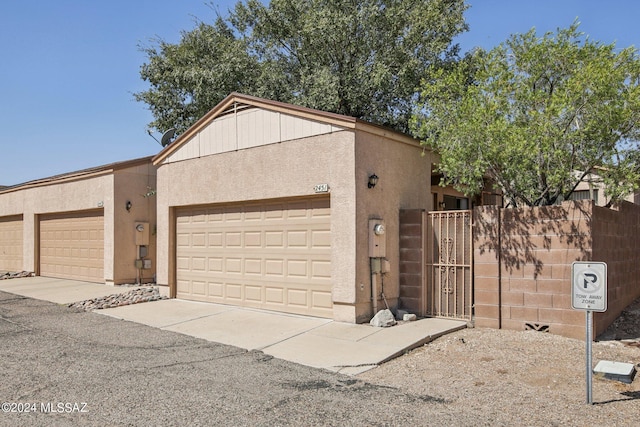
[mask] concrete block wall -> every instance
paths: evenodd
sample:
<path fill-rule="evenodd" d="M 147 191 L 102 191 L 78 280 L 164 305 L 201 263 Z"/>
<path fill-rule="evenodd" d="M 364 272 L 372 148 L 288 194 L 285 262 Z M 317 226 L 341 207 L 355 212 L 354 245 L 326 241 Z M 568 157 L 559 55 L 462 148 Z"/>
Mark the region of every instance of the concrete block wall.
<path fill-rule="evenodd" d="M 595 335 L 603 332 L 619 315 L 624 308 L 640 295 L 640 265 L 637 261 L 639 245 L 637 238 L 640 227 L 640 207 L 625 202 L 618 211 L 594 206 L 590 201 L 564 202 L 561 206 L 511 209 L 492 207 L 475 208 L 474 248 L 475 288 L 475 326 L 521 330 L 530 329 L 546 331 L 563 336 L 583 339 L 585 335 L 585 311 L 571 309 L 571 264 L 575 261 L 598 261 L 608 263 L 608 310 L 604 313 L 594 313 L 594 329 Z"/>
<path fill-rule="evenodd" d="M 561 206 L 509 209 L 482 207 L 476 209 L 474 238 L 475 278 L 475 326 L 521 330 L 532 329 L 575 338 L 583 338 L 585 331 L 585 313 L 571 308 L 571 264 L 575 261 L 592 260 L 592 205 L 588 202 L 566 202 Z"/>
<path fill-rule="evenodd" d="M 617 318 L 625 307 L 640 296 L 640 206 L 628 202 L 624 202 L 614 209 L 608 209 L 601 207 L 594 207 L 593 214 L 593 260 L 606 262 L 608 273 L 607 286 L 608 290 L 607 301 L 608 308 L 606 312 L 597 314 L 594 318 L 596 331 L 601 332 Z"/>
<path fill-rule="evenodd" d="M 423 272 L 425 263 L 425 259 L 423 249 L 423 238 L 425 222 L 424 217 L 425 211 L 420 209 L 409 209 L 405 210 L 401 210 L 399 222 L 400 237 L 399 296 L 399 307 L 405 309 L 410 312 L 422 315 L 423 307 Z"/>
<path fill-rule="evenodd" d="M 594 336 L 603 332 L 620 314 L 624 308 L 640 297 L 640 238 L 640 206 L 625 202 L 615 209 L 599 207 L 587 200 L 564 202 L 561 206 L 509 209 L 483 205 L 474 209 L 473 245 L 474 249 L 474 311 L 473 322 L 476 327 L 502 328 L 516 330 L 532 329 L 579 339 L 585 338 L 585 311 L 571 308 L 572 284 L 571 269 L 573 261 L 594 261 L 607 263 L 608 307 L 605 313 L 594 313 Z M 419 210 L 403 210 L 400 215 L 400 306 L 423 316 L 425 272 L 424 268 L 425 256 L 423 245 L 424 233 L 424 213 Z"/>
<path fill-rule="evenodd" d="M 500 310 L 503 295 L 501 282 L 499 241 L 500 229 L 501 209 L 496 206 L 486 206 L 474 209 L 474 326 L 500 329 L 502 317 Z M 517 304 L 523 304 L 523 299 L 519 300 L 516 296 L 510 295 L 511 300 Z"/>

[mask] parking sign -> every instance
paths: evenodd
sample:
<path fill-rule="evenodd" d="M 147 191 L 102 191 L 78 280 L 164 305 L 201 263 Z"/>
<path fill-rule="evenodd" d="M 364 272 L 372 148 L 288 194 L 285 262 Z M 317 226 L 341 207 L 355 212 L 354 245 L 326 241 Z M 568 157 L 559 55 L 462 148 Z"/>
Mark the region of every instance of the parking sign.
<path fill-rule="evenodd" d="M 607 310 L 607 265 L 603 262 L 574 262 L 572 265 L 572 308 L 575 309 L 603 312 Z"/>

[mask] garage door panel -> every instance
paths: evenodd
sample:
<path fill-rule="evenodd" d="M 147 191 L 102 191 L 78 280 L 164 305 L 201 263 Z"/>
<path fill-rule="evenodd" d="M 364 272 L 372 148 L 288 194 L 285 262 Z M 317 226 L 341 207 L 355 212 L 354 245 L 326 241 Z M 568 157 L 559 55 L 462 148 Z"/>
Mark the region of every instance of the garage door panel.
<path fill-rule="evenodd" d="M 330 248 L 331 244 L 331 235 L 330 231 L 326 230 L 311 230 L 311 247 L 314 248 L 322 248 L 320 249 Z"/>
<path fill-rule="evenodd" d="M 287 233 L 287 247 L 291 248 L 300 247 L 306 248 L 308 246 L 307 237 L 307 230 L 288 230 Z"/>
<path fill-rule="evenodd" d="M 263 220 L 263 211 L 259 205 L 250 205 L 245 207 L 244 212 L 244 221 L 250 223 L 252 222 L 259 223 Z"/>
<path fill-rule="evenodd" d="M 231 224 L 236 223 L 240 223 L 242 219 L 242 212 L 230 211 L 226 211 L 223 217 L 223 221 L 230 225 Z"/>
<path fill-rule="evenodd" d="M 289 201 L 254 203 L 178 210 L 176 223 L 177 243 L 177 255 L 178 297 L 225 303 L 327 317 L 332 317 L 330 264 L 331 246 L 329 198 L 314 198 Z M 194 294 L 191 281 L 207 281 L 206 295 Z M 204 223 L 198 220 L 203 217 L 207 219 Z M 204 234 L 204 243 L 199 237 Z"/>
<path fill-rule="evenodd" d="M 249 249 L 254 248 L 258 248 L 258 249 L 262 248 L 263 240 L 261 231 L 249 231 L 244 233 L 245 241 L 245 245 L 244 243 L 245 248 Z"/>
<path fill-rule="evenodd" d="M 182 272 L 189 271 L 189 264 L 190 258 L 186 257 L 182 256 L 184 257 L 178 257 L 176 261 L 176 267 L 178 272 Z"/>
<path fill-rule="evenodd" d="M 209 258 L 208 259 L 208 272 L 213 273 L 221 273 L 225 270 L 223 270 L 224 261 L 222 257 L 211 257 Z"/>
<path fill-rule="evenodd" d="M 193 281 L 192 284 L 192 293 L 195 295 L 206 296 L 207 283 L 203 281 Z"/>
<path fill-rule="evenodd" d="M 234 300 L 238 302 L 243 300 L 242 290 L 243 288 L 242 284 L 237 283 L 227 283 L 225 287 L 225 295 L 228 300 Z"/>
<path fill-rule="evenodd" d="M 224 239 L 223 233 L 219 232 L 214 232 L 212 233 L 208 233 L 208 246 L 211 247 L 216 247 L 220 248 L 224 247 L 223 243 Z"/>
<path fill-rule="evenodd" d="M 244 260 L 244 273 L 247 275 L 255 275 L 262 276 L 264 273 L 263 267 L 263 263 L 262 259 L 248 258 Z"/>
<path fill-rule="evenodd" d="M 321 279 L 330 280 L 331 274 L 330 262 L 326 261 L 311 261 L 311 273 L 313 278 L 319 280 Z"/>
<path fill-rule="evenodd" d="M 196 232 L 198 233 L 193 233 L 191 236 L 191 246 L 195 248 L 202 247 L 206 247 L 206 234 L 203 232 Z"/>
<path fill-rule="evenodd" d="M 264 218 L 268 221 L 283 220 L 285 217 L 284 205 L 280 204 L 270 204 L 269 209 L 264 212 Z"/>
<path fill-rule="evenodd" d="M 280 278 L 284 277 L 284 260 L 280 259 L 265 259 L 265 276 L 274 276 Z"/>
<path fill-rule="evenodd" d="M 192 262 L 191 269 L 195 271 L 202 271 L 202 272 L 206 271 L 206 258 L 202 257 L 194 257 L 190 259 L 193 261 Z"/>
<path fill-rule="evenodd" d="M 312 304 L 317 307 L 322 307 L 327 310 L 331 310 L 332 304 L 331 293 L 323 292 L 312 292 L 311 299 L 312 297 Z"/>
<path fill-rule="evenodd" d="M 244 287 L 245 295 L 245 299 L 250 302 L 252 301 L 257 303 L 261 303 L 264 299 L 263 294 L 263 287 L 259 286 L 245 285 Z"/>
<path fill-rule="evenodd" d="M 284 248 L 284 242 L 285 240 L 282 231 L 264 231 L 265 239 L 265 246 L 268 248 Z"/>
<path fill-rule="evenodd" d="M 284 289 L 279 287 L 273 287 L 265 286 L 265 301 L 268 303 L 284 305 L 285 298 L 284 297 Z"/>
<path fill-rule="evenodd" d="M 104 282 L 104 219 L 102 211 L 92 211 L 41 216 L 40 222 L 40 238 L 39 242 L 40 264 L 40 275 L 45 276 L 90 281 L 100 283 Z"/>
<path fill-rule="evenodd" d="M 224 241 L 225 247 L 230 248 L 241 248 L 242 246 L 242 233 L 239 231 L 232 231 L 234 232 L 229 232 L 225 233 L 225 237 Z"/>
<path fill-rule="evenodd" d="M 288 304 L 293 305 L 300 307 L 307 307 L 308 303 L 308 293 L 306 289 L 297 289 L 287 289 Z"/>
<path fill-rule="evenodd" d="M 287 275 L 291 277 L 299 277 L 306 278 L 308 277 L 307 264 L 305 260 L 287 260 Z"/>
<path fill-rule="evenodd" d="M 221 282 L 209 282 L 208 285 L 208 292 L 207 296 L 220 298 L 224 297 L 224 284 Z"/>

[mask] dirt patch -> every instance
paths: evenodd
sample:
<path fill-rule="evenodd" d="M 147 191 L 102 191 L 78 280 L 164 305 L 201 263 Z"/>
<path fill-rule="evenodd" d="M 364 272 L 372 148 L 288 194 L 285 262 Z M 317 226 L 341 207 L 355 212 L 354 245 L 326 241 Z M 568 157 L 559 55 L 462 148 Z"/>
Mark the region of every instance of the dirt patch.
<path fill-rule="evenodd" d="M 593 406 L 586 405 L 586 342 L 537 331 L 515 331 L 488 329 L 465 329 L 438 339 L 358 377 L 377 384 L 395 387 L 406 392 L 425 393 L 448 402 L 446 410 L 460 413 L 454 425 L 632 425 L 637 422 L 640 411 L 640 374 L 629 384 L 593 376 Z M 593 343 L 593 365 L 602 360 L 631 363 L 640 371 L 640 299 L 628 307 L 616 322 Z"/>
<path fill-rule="evenodd" d="M 597 337 L 599 341 L 609 340 L 613 340 L 636 341 L 640 346 L 640 299 L 637 299 L 635 302 L 626 308 L 607 330 Z"/>

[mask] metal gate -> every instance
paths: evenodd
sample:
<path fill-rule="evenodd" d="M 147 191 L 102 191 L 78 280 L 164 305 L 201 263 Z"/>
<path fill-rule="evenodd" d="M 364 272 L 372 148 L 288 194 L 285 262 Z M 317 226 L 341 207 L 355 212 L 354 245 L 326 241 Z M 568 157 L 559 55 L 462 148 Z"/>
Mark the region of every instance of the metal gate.
<path fill-rule="evenodd" d="M 459 210 L 457 211 L 447 211 L 429 212 L 426 216 L 426 295 L 424 312 L 429 316 L 471 320 L 472 314 L 473 276 L 472 267 L 473 263 L 472 256 L 472 210 Z"/>

